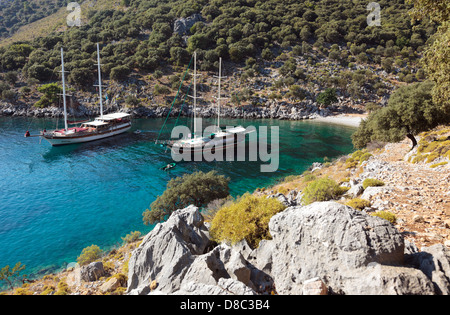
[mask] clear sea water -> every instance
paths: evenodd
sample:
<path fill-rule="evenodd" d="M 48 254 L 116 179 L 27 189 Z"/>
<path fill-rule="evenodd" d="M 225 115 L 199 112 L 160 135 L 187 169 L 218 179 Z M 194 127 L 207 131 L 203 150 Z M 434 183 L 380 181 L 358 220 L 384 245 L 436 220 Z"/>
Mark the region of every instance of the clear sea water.
<path fill-rule="evenodd" d="M 322 162 L 324 157 L 333 158 L 350 152 L 353 148 L 350 137 L 355 128 L 311 121 L 252 120 L 222 120 L 222 125 L 280 126 L 280 165 L 278 171 L 273 173 L 260 173 L 261 162 L 217 162 L 207 163 L 199 162 L 181 163 L 168 173 L 159 169 L 171 161 L 170 153 L 154 143 L 163 124 L 164 119 L 139 119 L 134 121 L 133 128 L 130 132 L 113 138 L 95 142 L 61 147 L 52 147 L 43 139 L 41 144 L 38 138 L 24 138 L 25 131 L 29 129 L 32 135 L 45 128 L 54 130 L 57 120 L 50 119 L 0 117 L 0 268 L 20 262 L 26 265 L 26 274 L 41 274 L 53 272 L 76 260 L 83 248 L 95 244 L 106 250 L 121 243 L 121 238 L 132 231 L 149 232 L 153 227 L 143 225 L 142 214 L 157 197 L 163 193 L 170 179 L 187 173 L 215 170 L 231 179 L 230 188 L 234 196 L 253 191 L 259 187 L 268 187 L 288 175 L 301 174 L 314 162 Z M 174 121 L 170 121 L 162 137 L 167 139 L 170 125 Z M 133 130 L 142 130 L 141 134 L 134 134 Z"/>

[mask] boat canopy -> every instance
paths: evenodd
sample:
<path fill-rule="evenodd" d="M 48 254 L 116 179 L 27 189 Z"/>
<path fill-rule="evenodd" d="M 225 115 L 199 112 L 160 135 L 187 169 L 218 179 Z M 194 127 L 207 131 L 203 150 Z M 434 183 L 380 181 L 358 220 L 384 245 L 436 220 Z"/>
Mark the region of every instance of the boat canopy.
<path fill-rule="evenodd" d="M 101 126 L 106 125 L 108 124 L 102 121 L 95 120 L 90 122 L 84 123 L 84 125 L 95 126 Z"/>
<path fill-rule="evenodd" d="M 120 119 L 131 116 L 130 114 L 124 113 L 114 113 L 112 114 L 104 115 L 103 117 L 99 117 L 96 119 L 107 121 L 111 120 Z"/>

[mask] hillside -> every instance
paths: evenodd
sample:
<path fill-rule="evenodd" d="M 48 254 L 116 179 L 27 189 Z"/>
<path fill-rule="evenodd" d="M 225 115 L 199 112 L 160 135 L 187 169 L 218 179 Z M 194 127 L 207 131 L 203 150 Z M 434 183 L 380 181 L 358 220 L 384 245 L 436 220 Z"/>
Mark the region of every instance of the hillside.
<path fill-rule="evenodd" d="M 207 79 L 217 72 L 219 56 L 225 58 L 224 74 L 229 77 L 225 93 L 229 95 L 231 105 L 263 105 L 269 100 L 295 102 L 305 100 L 316 101 L 317 96 L 328 88 L 334 88 L 342 101 L 363 109 L 385 104 L 395 86 L 425 79 L 424 74 L 417 64 L 428 38 L 436 31 L 434 22 L 424 21 L 412 26 L 408 12 L 410 6 L 401 1 L 381 1 L 383 27 L 367 27 L 366 1 L 309 1 L 302 3 L 288 0 L 280 1 L 131 1 L 116 2 L 103 0 L 93 3 L 85 0 L 82 5 L 82 27 L 64 27 L 64 8 L 41 20 L 24 26 L 13 38 L 0 41 L 0 64 L 5 82 L 0 87 L 4 101 L 13 105 L 31 106 L 40 98 L 35 88 L 45 83 L 59 81 L 59 48 L 64 46 L 69 85 L 75 93 L 74 99 L 79 100 L 95 93 L 95 43 L 100 42 L 104 78 L 110 86 L 119 85 L 124 87 L 123 96 L 112 90 L 107 94 L 115 94 L 118 106 L 170 105 L 177 90 L 181 76 L 188 64 L 193 51 L 197 50 L 199 57 L 199 68 Z M 211 81 L 205 81 L 202 92 L 208 92 Z M 186 81 L 181 92 L 187 92 L 188 85 Z M 135 98 L 124 99 L 131 92 Z M 14 83 L 6 79 L 15 75 Z M 12 39 L 23 41 L 12 45 Z"/>

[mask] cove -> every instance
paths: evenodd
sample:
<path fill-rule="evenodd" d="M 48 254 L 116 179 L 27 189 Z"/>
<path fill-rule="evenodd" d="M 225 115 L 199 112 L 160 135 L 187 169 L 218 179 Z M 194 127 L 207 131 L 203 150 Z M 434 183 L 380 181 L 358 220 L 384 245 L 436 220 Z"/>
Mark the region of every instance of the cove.
<path fill-rule="evenodd" d="M 279 126 L 279 167 L 275 173 L 260 173 L 260 162 L 192 162 L 180 163 L 172 170 L 165 172 L 159 168 L 172 162 L 170 151 L 154 143 L 164 123 L 164 119 L 135 119 L 131 132 L 116 137 L 95 142 L 61 147 L 52 147 L 44 140 L 39 144 L 39 138 L 24 138 L 25 131 L 29 129 L 32 135 L 45 128 L 53 129 L 58 122 L 54 119 L 0 117 L 0 212 L 0 268 L 20 262 L 26 265 L 26 274 L 40 274 L 54 272 L 77 259 L 83 248 L 94 244 L 105 250 L 122 243 L 121 238 L 132 231 L 149 232 L 153 226 L 145 226 L 142 221 L 142 214 L 157 197 L 162 194 L 171 178 L 198 171 L 208 172 L 214 170 L 231 178 L 230 187 L 233 197 L 248 192 L 252 192 L 257 188 L 267 187 L 289 175 L 300 174 L 314 162 L 322 162 L 325 156 L 331 159 L 351 152 L 353 148 L 350 137 L 356 128 L 312 121 L 221 119 L 224 126 L 242 125 L 243 126 Z M 163 129 L 162 138 L 168 139 L 173 126 L 169 124 Z M 181 118 L 179 123 L 189 125 L 190 121 Z M 140 130 L 141 134 L 133 134 L 134 130 Z"/>

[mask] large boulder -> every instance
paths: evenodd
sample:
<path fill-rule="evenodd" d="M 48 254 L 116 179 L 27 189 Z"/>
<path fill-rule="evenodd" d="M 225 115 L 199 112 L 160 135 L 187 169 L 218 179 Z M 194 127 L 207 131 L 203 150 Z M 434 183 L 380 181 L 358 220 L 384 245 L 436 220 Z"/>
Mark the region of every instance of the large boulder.
<path fill-rule="evenodd" d="M 81 267 L 81 272 L 80 270 L 81 276 L 81 280 L 88 282 L 92 282 L 98 280 L 105 275 L 105 271 L 102 262 L 93 262 L 89 264 L 89 265 Z"/>
<path fill-rule="evenodd" d="M 176 33 L 182 36 L 186 35 L 190 35 L 190 30 L 195 23 L 204 21 L 203 17 L 199 14 L 197 13 L 185 18 L 181 18 L 177 19 L 174 23 L 174 33 Z"/>
<path fill-rule="evenodd" d="M 273 217 L 268 225 L 273 240 L 261 242 L 259 248 L 251 253 L 249 259 L 258 268 L 273 277 L 278 294 L 302 294 L 305 282 L 313 278 L 319 278 L 327 285 L 331 293 L 348 294 L 408 294 L 433 293 L 433 286 L 427 277 L 421 272 L 412 268 L 401 267 L 404 262 L 404 243 L 402 235 L 386 220 L 364 214 L 347 206 L 334 202 L 322 202 L 303 207 L 291 207 Z"/>
<path fill-rule="evenodd" d="M 437 294 L 450 295 L 450 250 L 440 243 L 432 246 L 423 248 L 420 252 L 415 246 L 407 252 L 406 259 L 407 263 L 420 270 L 433 282 Z"/>
<path fill-rule="evenodd" d="M 232 246 L 212 243 L 209 238 L 209 232 L 198 209 L 193 206 L 174 212 L 167 222 L 159 224 L 144 239 L 139 247 L 133 252 L 129 262 L 128 294 L 256 294 L 276 292 L 283 295 L 302 294 L 349 294 L 357 295 L 414 294 L 450 294 L 450 254 L 444 246 L 433 246 L 419 251 L 409 243 L 405 243 L 402 235 L 391 223 L 378 217 L 371 216 L 336 202 L 320 202 L 302 207 L 290 207 L 274 216 L 268 225 L 272 239 L 261 241 L 257 249 L 252 250 L 244 240 Z"/>
<path fill-rule="evenodd" d="M 259 275 L 254 272 L 249 264 L 238 251 L 224 244 L 214 247 L 209 239 L 208 230 L 203 222 L 203 218 L 196 207 L 192 206 L 174 212 L 167 222 L 157 225 L 144 239 L 140 246 L 133 252 L 129 262 L 128 287 L 129 294 L 151 294 L 149 286 L 151 282 L 156 281 L 158 294 L 203 294 L 207 292 L 217 294 L 221 293 L 250 294 L 255 294 L 254 287 L 251 279 L 254 274 L 257 280 Z"/>
<path fill-rule="evenodd" d="M 199 212 L 197 207 L 192 206 L 176 211 L 171 215 L 167 222 L 161 224 L 157 224 L 153 230 L 146 236 L 139 247 L 133 252 L 129 262 L 128 287 L 128 291 L 147 286 L 154 280 L 158 280 L 158 290 L 172 292 L 178 290 L 187 268 L 194 260 L 196 255 L 202 255 L 210 243 L 208 230 L 203 223 L 203 218 Z"/>

